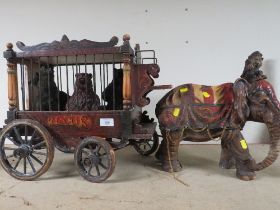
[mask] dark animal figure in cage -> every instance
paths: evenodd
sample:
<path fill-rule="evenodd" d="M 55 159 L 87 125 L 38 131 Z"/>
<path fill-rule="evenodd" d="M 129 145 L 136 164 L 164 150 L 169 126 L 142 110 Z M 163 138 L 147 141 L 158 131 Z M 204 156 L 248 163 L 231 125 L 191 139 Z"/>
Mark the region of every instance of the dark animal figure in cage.
<path fill-rule="evenodd" d="M 69 98 L 69 100 L 66 105 L 66 109 L 69 111 L 91 111 L 98 110 L 98 109 L 100 105 L 100 100 L 99 96 L 95 93 L 93 89 L 92 78 L 92 74 L 86 73 L 78 73 L 75 75 L 76 79 L 74 87 L 74 91 L 73 95 Z"/>
<path fill-rule="evenodd" d="M 53 66 L 49 66 L 43 65 L 40 68 L 40 73 L 36 72 L 36 73 L 32 81 L 33 83 L 33 88 L 34 96 L 33 102 L 34 104 L 32 108 L 35 111 L 65 111 L 65 106 L 69 97 L 65 92 L 59 90 L 54 80 L 54 73 Z"/>
<path fill-rule="evenodd" d="M 109 85 L 108 85 L 102 93 L 102 99 L 107 102 L 106 109 L 109 110 L 122 110 L 123 108 L 123 96 L 122 92 L 123 80 L 123 69 L 118 69 L 114 68 L 113 71 L 113 78 Z"/>

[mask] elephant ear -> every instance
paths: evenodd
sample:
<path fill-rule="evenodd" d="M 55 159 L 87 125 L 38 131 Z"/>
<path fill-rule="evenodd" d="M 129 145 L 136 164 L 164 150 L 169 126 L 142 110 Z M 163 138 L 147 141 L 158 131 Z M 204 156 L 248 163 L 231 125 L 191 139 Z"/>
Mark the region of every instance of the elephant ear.
<path fill-rule="evenodd" d="M 249 111 L 248 100 L 247 101 L 249 87 L 250 85 L 246 80 L 242 79 L 237 79 L 233 85 L 234 101 L 234 106 L 233 108 L 239 119 L 242 123 L 244 123 L 249 115 Z"/>

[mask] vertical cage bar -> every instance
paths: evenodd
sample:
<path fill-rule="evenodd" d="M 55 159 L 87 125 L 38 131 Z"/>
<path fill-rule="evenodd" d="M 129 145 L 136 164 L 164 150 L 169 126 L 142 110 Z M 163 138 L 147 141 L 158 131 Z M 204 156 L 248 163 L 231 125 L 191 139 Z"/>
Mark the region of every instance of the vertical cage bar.
<path fill-rule="evenodd" d="M 106 98 L 105 87 L 106 83 L 105 78 L 106 74 L 105 76 L 106 73 L 105 68 L 106 70 L 105 63 L 105 56 L 103 53 L 103 60 L 102 64 L 103 68 L 102 74 L 103 86 L 104 99 L 107 99 Z M 105 100 L 103 100 L 104 105 L 103 103 L 103 108 L 105 111 L 105 102 L 106 104 Z"/>
<path fill-rule="evenodd" d="M 62 76 L 62 72 L 61 65 L 59 65 L 59 74 L 60 88 L 61 92 L 63 89 Z"/>
<path fill-rule="evenodd" d="M 75 66 L 76 64 L 76 74 L 79 73 L 79 69 L 78 71 L 79 67 L 78 62 L 78 57 L 76 54 Z M 79 107 L 79 99 L 78 94 L 75 95 L 76 99 L 76 107 Z M 74 87 L 74 92 L 75 90 L 75 85 Z"/>
<path fill-rule="evenodd" d="M 23 67 L 24 73 L 24 85 L 25 101 L 25 110 L 30 110 L 30 98 L 29 83 L 29 72 L 28 74 L 29 69 L 27 63 L 28 65 L 27 61 L 28 60 L 24 61 L 24 69 Z"/>
<path fill-rule="evenodd" d="M 22 102 L 22 107 L 25 112 L 25 91 L 24 87 L 25 89 L 25 85 L 24 81 L 25 83 L 24 79 L 25 81 L 24 74 L 24 60 L 22 57 L 20 66 L 21 76 L 21 86 Z"/>
<path fill-rule="evenodd" d="M 108 74 L 108 64 L 106 64 L 106 88 L 108 85 L 108 79 L 109 81 Z"/>
<path fill-rule="evenodd" d="M 73 87 L 74 87 L 75 73 L 74 65 L 70 65 L 72 66 L 72 77 Z"/>
<path fill-rule="evenodd" d="M 95 64 L 95 55 L 93 55 L 93 65 L 92 66 L 93 70 L 92 68 L 93 80 L 93 87 L 95 94 L 96 92 L 96 79 Z"/>
<path fill-rule="evenodd" d="M 58 105 L 58 109 L 56 110 L 60 111 L 60 102 L 61 104 L 60 99 L 60 89 L 59 74 L 59 69 L 58 64 L 59 66 L 58 57 L 57 55 L 56 57 L 56 73 L 57 87 L 57 91 Z"/>
<path fill-rule="evenodd" d="M 88 84 L 87 80 L 88 82 L 87 66 L 87 55 L 84 55 L 84 64 L 85 70 L 86 80 L 86 106 L 88 109 Z M 90 108 L 91 110 L 91 107 Z"/>
<path fill-rule="evenodd" d="M 39 79 L 38 83 L 39 89 L 39 110 L 42 111 L 42 98 L 41 91 L 42 93 L 41 80 L 41 60 L 40 62 L 41 58 L 42 57 L 38 57 L 39 61 L 38 59 L 39 71 Z"/>
<path fill-rule="evenodd" d="M 51 103 L 51 92 L 50 85 L 51 87 L 50 81 L 51 83 L 50 78 L 50 71 L 51 73 L 50 68 L 49 61 L 49 57 L 47 57 L 47 76 L 48 82 L 47 80 L 48 88 L 48 105 L 49 109 L 47 110 L 51 111 L 52 110 Z"/>
<path fill-rule="evenodd" d="M 78 73 L 78 56 L 76 54 L 75 59 L 75 63 L 76 69 L 76 73 Z"/>
<path fill-rule="evenodd" d="M 33 66 L 33 58 L 31 58 L 30 61 L 30 71 L 29 71 L 31 75 L 31 98 L 29 98 L 29 103 L 32 103 L 28 105 L 31 106 L 31 111 L 34 111 L 34 94 L 33 85 L 34 81 Z"/>
<path fill-rule="evenodd" d="M 102 67 L 100 63 L 99 66 L 99 70 L 100 76 L 99 74 L 100 78 L 99 76 L 100 80 L 100 87 L 101 85 L 100 92 L 101 94 L 100 95 L 102 96 L 103 88 L 102 79 Z M 103 98 L 104 97 L 101 97 L 101 105 L 103 105 L 103 100 L 104 102 Z"/>
<path fill-rule="evenodd" d="M 68 78 L 69 80 L 68 75 L 68 58 L 66 55 L 66 62 L 65 60 L 66 70 L 66 83 L 67 93 L 67 97 L 69 94 L 69 89 Z M 67 110 L 69 110 L 69 105 L 67 102 Z"/>
<path fill-rule="evenodd" d="M 116 110 L 116 106 L 115 91 L 115 74 L 116 76 L 117 72 L 115 72 L 115 54 L 113 54 L 113 66 L 112 73 L 113 77 L 112 75 L 113 79 L 112 78 L 113 87 L 113 110 Z"/>

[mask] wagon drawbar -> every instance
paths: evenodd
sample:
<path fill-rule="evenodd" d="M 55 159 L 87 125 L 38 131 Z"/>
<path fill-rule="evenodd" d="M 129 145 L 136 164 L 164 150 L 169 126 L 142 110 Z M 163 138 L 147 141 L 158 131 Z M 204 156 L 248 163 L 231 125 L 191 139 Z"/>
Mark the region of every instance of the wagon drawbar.
<path fill-rule="evenodd" d="M 28 46 L 21 42 L 17 42 L 17 46 L 22 52 L 15 52 L 11 43 L 7 44 L 7 50 L 3 53 L 7 61 L 8 71 L 8 98 L 9 108 L 5 125 L 0 134 L 0 162 L 6 172 L 17 179 L 26 180 L 34 180 L 46 172 L 52 163 L 54 155 L 55 147 L 64 152 L 74 152 L 75 163 L 80 174 L 87 180 L 93 182 L 101 182 L 110 177 L 114 170 L 116 162 L 114 151 L 132 144 L 137 152 L 143 155 L 149 155 L 156 151 L 158 146 L 158 136 L 155 130 L 156 124 L 142 109 L 151 102 L 147 95 L 151 90 L 172 88 L 170 85 L 154 86 L 154 78 L 158 78 L 160 70 L 154 50 L 140 50 L 138 43 L 133 50 L 130 45 L 130 36 L 126 34 L 123 38 L 123 45 L 117 46 L 118 38 L 114 36 L 107 42 L 97 42 L 84 39 L 80 41 L 70 40 L 64 35 L 61 41 Z"/>

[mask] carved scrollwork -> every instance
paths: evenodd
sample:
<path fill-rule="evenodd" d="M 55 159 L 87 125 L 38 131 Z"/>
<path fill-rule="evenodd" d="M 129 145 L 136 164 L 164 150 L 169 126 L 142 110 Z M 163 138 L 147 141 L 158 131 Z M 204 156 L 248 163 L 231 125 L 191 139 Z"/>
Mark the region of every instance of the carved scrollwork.
<path fill-rule="evenodd" d="M 158 65 L 156 64 L 140 64 L 135 66 L 135 74 L 137 74 L 138 75 L 134 78 L 137 78 L 135 90 L 136 92 L 135 104 L 141 107 L 143 107 L 149 104 L 150 102 L 150 100 L 147 96 L 147 94 L 153 90 L 154 82 L 153 78 L 155 78 L 159 77 L 159 72 L 160 70 Z"/>
<path fill-rule="evenodd" d="M 113 47 L 117 45 L 118 41 L 118 37 L 114 36 L 107 42 L 98 42 L 92 41 L 85 39 L 79 41 L 75 40 L 71 40 L 70 42 L 69 38 L 65 35 L 64 34 L 61 40 L 62 41 L 54 41 L 50 43 L 43 43 L 36 45 L 31 46 L 27 46 L 22 42 L 18 41 L 16 44 L 19 49 L 23 51 L 31 51 L 48 50 L 52 50 L 71 49 L 79 49 L 98 48 Z"/>

